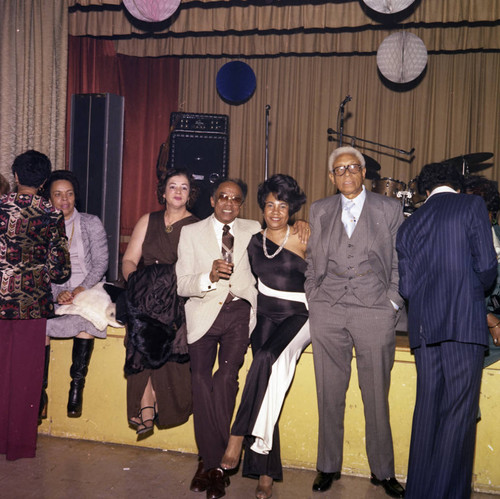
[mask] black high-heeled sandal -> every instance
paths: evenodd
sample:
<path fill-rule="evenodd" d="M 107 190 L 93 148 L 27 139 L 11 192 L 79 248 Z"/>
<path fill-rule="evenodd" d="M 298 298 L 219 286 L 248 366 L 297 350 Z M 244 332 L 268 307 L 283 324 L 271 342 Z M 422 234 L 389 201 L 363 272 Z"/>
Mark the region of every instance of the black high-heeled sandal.
<path fill-rule="evenodd" d="M 137 430 L 138 426 L 141 424 L 140 421 L 135 421 L 132 419 L 127 419 L 129 427 L 135 430 Z M 139 418 L 139 415 L 136 417 Z"/>
<path fill-rule="evenodd" d="M 136 428 L 136 432 L 138 436 L 138 440 L 144 439 L 148 437 L 154 433 L 154 425 L 158 418 L 158 415 L 156 409 L 156 405 L 154 406 L 146 406 L 142 408 L 139 412 L 138 417 L 140 421 Z M 146 419 L 144 420 L 142 416 L 145 409 L 153 409 L 153 418 Z M 152 424 L 146 424 L 150 422 Z"/>

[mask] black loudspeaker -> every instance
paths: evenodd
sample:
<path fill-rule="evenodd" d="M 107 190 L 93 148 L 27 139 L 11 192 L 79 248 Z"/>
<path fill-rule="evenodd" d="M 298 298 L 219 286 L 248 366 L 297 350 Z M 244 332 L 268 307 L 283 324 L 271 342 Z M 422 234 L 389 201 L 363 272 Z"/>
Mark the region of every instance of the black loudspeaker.
<path fill-rule="evenodd" d="M 228 116 L 224 115 L 197 114 L 192 113 L 172 113 L 170 119 L 172 131 L 170 139 L 168 167 L 185 168 L 193 177 L 199 190 L 197 201 L 191 211 L 201 219 L 205 218 L 213 212 L 210 202 L 210 195 L 213 183 L 219 179 L 227 177 L 228 169 L 229 142 L 228 131 Z"/>
<path fill-rule="evenodd" d="M 103 223 L 108 237 L 109 261 L 107 280 L 111 282 L 119 279 L 119 248 L 123 142 L 124 99 L 121 95 L 107 94 L 73 94 L 71 100 L 71 119 L 69 167 L 80 183 L 80 211 L 98 216 Z"/>

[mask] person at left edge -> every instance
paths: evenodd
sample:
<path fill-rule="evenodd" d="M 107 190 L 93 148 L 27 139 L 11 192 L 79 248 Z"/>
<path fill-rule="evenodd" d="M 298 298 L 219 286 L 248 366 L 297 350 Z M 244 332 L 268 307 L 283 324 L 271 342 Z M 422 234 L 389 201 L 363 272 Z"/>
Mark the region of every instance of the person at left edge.
<path fill-rule="evenodd" d="M 47 318 L 53 315 L 54 309 L 50 282 L 62 283 L 69 278 L 71 271 L 69 254 L 63 215 L 38 193 L 50 174 L 51 162 L 46 155 L 34 150 L 29 150 L 15 158 L 12 168 L 18 190 L 0 197 L 0 451 L 9 460 L 34 457 L 36 450 L 37 424 L 44 365 L 44 351 Z"/>
<path fill-rule="evenodd" d="M 4 176 L 0 174 L 0 196 L 1 196 L 8 193 L 10 190 L 10 185 L 8 181 Z"/>

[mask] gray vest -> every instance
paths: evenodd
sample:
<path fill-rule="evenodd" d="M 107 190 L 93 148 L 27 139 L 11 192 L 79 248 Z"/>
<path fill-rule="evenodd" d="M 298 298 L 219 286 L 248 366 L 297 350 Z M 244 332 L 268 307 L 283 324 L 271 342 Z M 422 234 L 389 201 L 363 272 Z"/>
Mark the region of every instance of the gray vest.
<path fill-rule="evenodd" d="M 326 275 L 320 287 L 330 296 L 332 304 L 342 301 L 342 297 L 348 293 L 352 294 L 367 306 L 371 306 L 387 292 L 386 287 L 373 271 L 368 259 L 368 227 L 366 211 L 364 206 L 351 238 L 348 237 L 340 216 L 335 220 L 329 244 L 328 265 Z"/>

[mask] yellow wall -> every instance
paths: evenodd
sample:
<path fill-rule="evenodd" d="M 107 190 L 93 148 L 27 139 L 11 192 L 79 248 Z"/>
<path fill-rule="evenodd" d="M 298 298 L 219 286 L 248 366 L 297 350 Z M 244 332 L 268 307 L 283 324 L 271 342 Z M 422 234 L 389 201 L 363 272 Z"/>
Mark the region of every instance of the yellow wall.
<path fill-rule="evenodd" d="M 84 394 L 83 416 L 78 419 L 66 418 L 66 405 L 69 386 L 72 340 L 52 340 L 48 393 L 49 397 L 48 416 L 39 429 L 40 433 L 49 435 L 134 445 L 193 453 L 197 452 L 194 437 L 192 418 L 183 426 L 167 430 L 155 430 L 154 436 L 137 443 L 135 432 L 128 427 L 126 415 L 126 383 L 123 374 L 124 353 L 123 340 L 123 330 L 109 328 L 107 340 L 96 340 Z M 312 354 L 309 347 L 301 357 L 292 387 L 286 401 L 280 421 L 282 456 L 284 465 L 315 469 L 317 439 L 317 409 Z M 483 418 L 478 425 L 474 477 L 476 490 L 500 492 L 500 432 L 496 429 L 500 410 L 499 390 L 500 384 L 500 362 L 484 371 L 480 404 Z M 396 475 L 405 481 L 411 429 L 411 422 L 415 396 L 416 374 L 413 359 L 407 348 L 397 348 L 396 360 L 392 373 L 392 383 L 390 395 L 391 417 L 395 454 Z M 370 472 L 364 448 L 364 414 L 354 365 L 346 403 L 345 435 L 343 473 L 368 476 Z M 251 360 L 251 354 L 248 352 L 239 382 L 241 388 Z"/>

